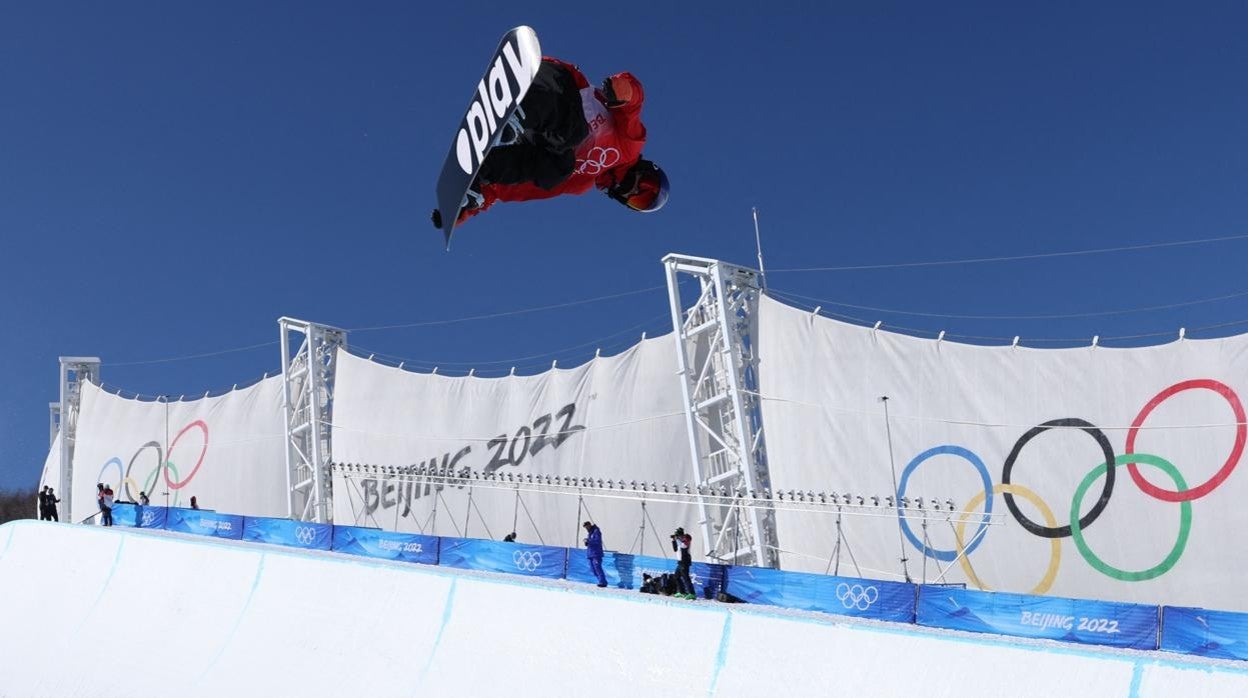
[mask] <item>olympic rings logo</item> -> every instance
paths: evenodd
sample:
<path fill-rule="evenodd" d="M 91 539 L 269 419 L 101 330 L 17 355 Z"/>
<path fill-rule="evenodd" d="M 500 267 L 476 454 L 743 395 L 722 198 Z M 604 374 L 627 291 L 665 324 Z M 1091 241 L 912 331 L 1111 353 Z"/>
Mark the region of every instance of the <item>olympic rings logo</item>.
<path fill-rule="evenodd" d="M 620 151 L 612 147 L 595 147 L 590 149 L 585 159 L 578 159 L 576 173 L 583 174 L 597 175 L 616 165 L 621 159 Z"/>
<path fill-rule="evenodd" d="M 904 516 L 899 519 L 903 535 L 926 556 L 945 562 L 958 561 L 968 579 L 980 589 L 988 589 L 973 570 L 968 557 L 983 540 L 995 495 L 1001 495 L 1011 516 L 1029 533 L 1050 540 L 1050 559 L 1046 572 L 1030 593 L 1043 594 L 1053 585 L 1060 565 L 1061 553 L 1060 539 L 1070 537 L 1084 560 L 1095 570 L 1120 581 L 1143 581 L 1159 577 L 1173 568 L 1185 550 L 1191 528 L 1191 502 L 1209 494 L 1227 480 L 1241 459 L 1248 436 L 1244 407 L 1236 393 L 1226 384 L 1210 379 L 1194 379 L 1177 383 L 1159 392 L 1141 409 L 1128 430 L 1124 454 L 1116 455 L 1107 436 L 1092 423 L 1075 417 L 1050 420 L 1028 430 L 1016 441 L 1004 462 L 1000 484 L 993 485 L 987 468 L 977 455 L 961 446 L 940 445 L 918 454 L 904 469 L 898 483 L 897 498 L 901 502 L 911 475 L 922 462 L 941 454 L 957 456 L 971 464 L 979 474 L 984 488 L 967 502 L 955 527 L 956 550 L 943 550 L 930 547 L 916 537 Z M 1169 461 L 1157 455 L 1136 452 L 1135 445 L 1139 430 L 1158 405 L 1177 394 L 1192 390 L 1208 390 L 1226 400 L 1235 417 L 1235 441 L 1227 458 L 1209 480 L 1190 487 L 1176 467 Z M 1083 532 L 1102 515 L 1115 488 L 1117 467 L 1123 465 L 1139 490 L 1156 500 L 1179 503 L 1179 530 L 1176 541 L 1164 558 L 1152 567 L 1140 570 L 1123 570 L 1103 561 L 1088 545 Z M 1063 512 L 1062 524 L 1050 507 L 1032 490 L 1013 482 L 1014 469 L 1021 450 L 1037 437 L 1054 428 L 1071 428 L 1084 432 L 1093 439 L 1105 458 L 1078 483 L 1068 512 Z M 1152 484 L 1139 473 L 1140 463 L 1161 471 L 1175 484 L 1172 490 Z M 984 513 L 969 545 L 965 544 L 967 520 L 982 503 Z M 1104 481 L 1093 507 L 1080 517 L 1082 505 L 1090 488 L 1103 476 Z M 1021 512 L 1014 497 L 1024 498 L 1040 512 L 1043 524 L 1033 521 Z"/>
<path fill-rule="evenodd" d="M 156 516 L 154 511 L 143 511 L 140 523 L 140 527 L 150 527 L 155 521 Z"/>
<path fill-rule="evenodd" d="M 315 537 L 315 532 L 313 528 L 304 526 L 300 526 L 296 528 L 295 535 L 297 541 L 303 545 L 311 545 Z"/>
<path fill-rule="evenodd" d="M 878 588 L 873 585 L 850 584 L 842 582 L 837 585 L 835 592 L 836 597 L 846 609 L 855 609 L 865 611 L 878 600 L 879 594 Z"/>
<path fill-rule="evenodd" d="M 542 558 L 540 552 L 518 550 L 513 552 L 512 558 L 514 564 L 518 570 L 529 572 L 535 571 L 542 564 Z"/>
<path fill-rule="evenodd" d="M 169 454 L 164 454 L 160 441 L 148 441 L 139 447 L 124 466 L 120 457 L 111 457 L 102 466 L 97 477 L 97 482 L 118 482 L 127 500 L 138 501 L 140 492 L 152 493 L 162 475 L 169 489 L 175 491 L 175 507 L 179 495 L 176 491 L 185 488 L 197 474 L 203 464 L 209 445 L 209 428 L 203 420 L 195 420 L 184 426 L 169 445 Z M 181 479 L 179 470 L 173 461 L 172 456 L 184 436 L 194 428 L 202 432 L 203 442 L 194 465 L 186 477 Z M 149 451 L 155 462 L 140 486 L 135 478 L 135 466 L 150 458 Z M 104 477 L 111 467 L 116 469 L 116 479 Z"/>

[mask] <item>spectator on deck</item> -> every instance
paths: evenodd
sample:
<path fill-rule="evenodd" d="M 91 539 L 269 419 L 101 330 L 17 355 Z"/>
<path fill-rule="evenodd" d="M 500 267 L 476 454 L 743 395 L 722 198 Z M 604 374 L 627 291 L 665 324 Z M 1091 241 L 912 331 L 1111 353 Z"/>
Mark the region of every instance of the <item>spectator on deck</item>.
<path fill-rule="evenodd" d="M 97 505 L 99 509 L 102 524 L 103 521 L 104 503 L 104 483 L 97 483 Z"/>
<path fill-rule="evenodd" d="M 49 486 L 45 487 L 46 492 L 45 507 L 46 520 L 55 521 L 59 521 L 58 510 L 57 505 L 61 500 L 55 496 L 54 489 Z"/>
<path fill-rule="evenodd" d="M 193 510 L 197 510 L 200 508 L 198 504 L 196 496 L 192 496 L 190 499 L 190 506 Z"/>
<path fill-rule="evenodd" d="M 40 521 L 47 520 L 46 504 L 47 502 L 47 493 L 48 487 L 44 486 L 38 493 L 38 512 Z"/>
<path fill-rule="evenodd" d="M 589 521 L 584 521 L 583 526 L 587 532 L 585 543 L 588 562 L 598 581 L 597 586 L 601 588 L 608 586 L 602 564 L 604 554 L 601 529 Z"/>
<path fill-rule="evenodd" d="M 691 599 L 696 598 L 695 589 L 690 577 L 691 558 L 690 547 L 692 537 L 684 532 L 683 527 L 678 527 L 671 537 L 672 550 L 679 553 L 679 560 L 677 564 L 675 575 L 679 590 L 677 596 L 682 598 Z"/>
<path fill-rule="evenodd" d="M 514 543 L 516 540 L 516 532 L 512 532 L 503 537 L 503 542 Z"/>
<path fill-rule="evenodd" d="M 102 525 L 111 527 L 113 525 L 112 510 L 114 503 L 114 493 L 110 486 L 106 483 L 103 487 L 101 493 Z"/>
<path fill-rule="evenodd" d="M 139 506 L 149 506 L 150 500 L 148 496 L 145 492 L 141 491 L 139 499 Z"/>

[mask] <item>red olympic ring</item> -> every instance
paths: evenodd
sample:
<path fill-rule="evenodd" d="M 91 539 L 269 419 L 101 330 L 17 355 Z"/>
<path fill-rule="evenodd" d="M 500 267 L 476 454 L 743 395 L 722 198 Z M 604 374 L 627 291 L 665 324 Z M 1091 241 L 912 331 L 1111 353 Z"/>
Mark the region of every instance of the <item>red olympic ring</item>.
<path fill-rule="evenodd" d="M 172 490 L 180 489 L 191 481 L 202 464 L 208 447 L 208 427 L 202 420 L 196 420 L 183 427 L 170 445 L 166 457 L 166 463 L 171 460 L 170 455 L 175 448 L 180 438 L 190 429 L 197 426 L 203 431 L 204 443 L 199 458 L 187 477 L 176 483 L 169 478 L 169 467 L 164 468 L 164 476 L 167 484 Z"/>
<path fill-rule="evenodd" d="M 1203 388 L 1213 391 L 1224 397 L 1230 405 L 1236 418 L 1236 439 L 1230 455 L 1220 469 L 1205 482 L 1198 486 L 1181 491 L 1169 490 L 1153 485 L 1141 475 L 1136 463 L 1128 463 L 1127 468 L 1132 479 L 1143 492 L 1157 499 L 1170 502 L 1185 502 L 1201 498 L 1223 483 L 1235 468 L 1243 452 L 1248 435 L 1244 408 L 1235 392 L 1227 385 L 1212 379 L 1195 379 L 1177 383 L 1159 393 L 1148 402 L 1133 422 L 1126 439 L 1125 454 L 1133 454 L 1135 438 L 1141 425 L 1159 404 L 1177 393 L 1192 389 Z"/>

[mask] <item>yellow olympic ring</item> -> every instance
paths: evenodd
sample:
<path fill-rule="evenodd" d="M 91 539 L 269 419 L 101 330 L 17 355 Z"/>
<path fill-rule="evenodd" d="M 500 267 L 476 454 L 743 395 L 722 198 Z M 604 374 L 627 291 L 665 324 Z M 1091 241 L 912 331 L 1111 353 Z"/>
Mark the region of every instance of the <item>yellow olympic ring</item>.
<path fill-rule="evenodd" d="M 1009 493 L 1024 498 L 1036 506 L 1048 527 L 1055 527 L 1057 522 L 1052 511 L 1038 495 L 1028 488 L 1012 483 L 1004 483 L 993 486 L 993 494 Z M 964 538 L 967 519 L 964 515 L 955 526 L 955 535 L 959 562 L 968 579 L 980 590 L 991 591 L 977 576 L 964 552 Z M 1049 590 L 1055 580 L 1060 565 L 1061 547 L 1059 538 L 1052 538 L 1050 560 L 1046 573 L 1037 585 L 1028 594 L 1044 594 Z M 982 504 L 985 498 L 985 493 L 981 491 L 974 495 L 961 512 L 965 515 L 971 515 L 972 510 Z"/>

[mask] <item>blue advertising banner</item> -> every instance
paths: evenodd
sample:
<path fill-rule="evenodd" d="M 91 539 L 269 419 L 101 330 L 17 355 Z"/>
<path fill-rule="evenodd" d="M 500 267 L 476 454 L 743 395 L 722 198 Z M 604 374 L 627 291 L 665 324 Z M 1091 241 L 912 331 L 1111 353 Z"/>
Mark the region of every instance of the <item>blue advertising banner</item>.
<path fill-rule="evenodd" d="M 1140 604 L 1096 601 L 966 590 L 958 588 L 923 586 L 920 590 L 916 621 L 918 625 L 1022 637 L 1044 638 L 1076 643 L 1142 649 L 1157 649 L 1158 607 Z"/>
<path fill-rule="evenodd" d="M 274 544 L 307 549 L 329 550 L 332 542 L 332 525 L 297 521 L 285 519 L 262 517 L 244 517 L 243 532 L 243 540 Z"/>
<path fill-rule="evenodd" d="M 117 502 L 112 509 L 112 513 L 113 525 L 118 526 L 133 527 L 137 527 L 138 520 L 137 513 L 137 505 L 133 504 Z M 96 517 L 94 522 L 98 525 L 103 525 L 103 519 L 102 514 Z"/>
<path fill-rule="evenodd" d="M 244 527 L 244 516 L 220 513 L 213 511 L 182 508 L 169 508 L 165 526 L 166 530 L 238 540 L 242 538 Z"/>
<path fill-rule="evenodd" d="M 439 539 L 439 564 L 455 568 L 481 570 L 558 579 L 564 577 L 566 549 L 558 547 L 499 542 L 476 539 L 444 538 Z"/>
<path fill-rule="evenodd" d="M 674 572 L 676 565 L 676 560 L 606 551 L 604 555 L 603 566 L 608 585 L 616 588 L 641 589 L 644 573 L 653 576 Z M 695 562 L 690 568 L 690 578 L 696 589 L 696 595 L 700 598 L 711 598 L 724 587 L 724 566 Z M 597 579 L 592 572 L 584 548 L 568 549 L 568 560 L 567 579 L 574 581 L 597 584 Z"/>
<path fill-rule="evenodd" d="M 432 536 L 392 532 L 369 528 L 345 526 L 334 526 L 332 547 L 335 551 L 376 558 L 406 562 L 434 565 L 438 564 L 438 537 Z"/>
<path fill-rule="evenodd" d="M 1162 610 L 1162 627 L 1161 650 L 1225 659 L 1248 660 L 1248 613 L 1217 611 L 1203 609 L 1165 606 Z"/>
<path fill-rule="evenodd" d="M 131 503 L 116 502 L 112 509 L 113 525 L 120 526 L 155 529 L 164 528 L 167 508 L 156 506 L 142 506 Z"/>
<path fill-rule="evenodd" d="M 603 570 L 610 587 L 632 589 L 639 587 L 633 583 L 631 568 L 633 556 L 609 551 L 604 551 Z M 568 549 L 566 579 L 573 581 L 593 584 L 597 584 L 597 578 L 593 573 L 589 564 L 585 549 L 581 548 Z"/>
<path fill-rule="evenodd" d="M 900 622 L 913 623 L 915 616 L 916 586 L 908 583 L 792 572 L 756 567 L 734 566 L 727 569 L 727 592 L 745 602 Z"/>

